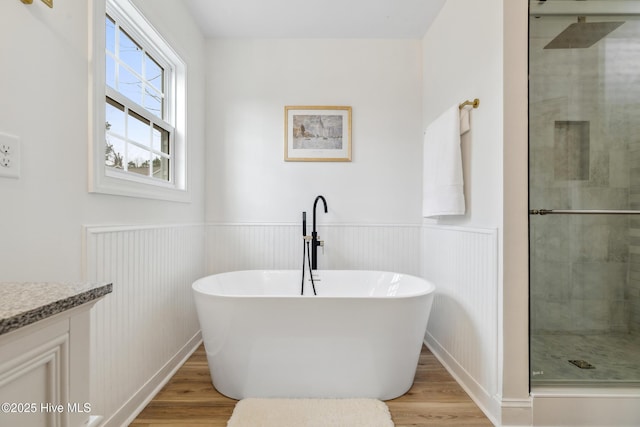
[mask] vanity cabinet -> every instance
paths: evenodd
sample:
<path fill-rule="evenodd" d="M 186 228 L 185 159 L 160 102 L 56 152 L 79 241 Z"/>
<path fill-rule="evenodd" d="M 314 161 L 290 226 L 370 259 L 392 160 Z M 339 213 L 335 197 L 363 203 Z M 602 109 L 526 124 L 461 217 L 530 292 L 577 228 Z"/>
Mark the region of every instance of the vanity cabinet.
<path fill-rule="evenodd" d="M 12 316 L 7 315 L 8 310 L 1 310 L 2 303 L 8 304 L 9 295 L 2 293 L 3 284 L 0 285 L 0 317 L 0 342 L 0 426 L 41 427 L 73 427 L 97 425 L 101 419 L 93 410 L 90 399 L 90 309 L 102 296 L 111 291 L 111 285 L 93 294 L 91 298 L 80 298 L 76 304 L 68 300 L 64 303 L 56 300 L 57 308 L 45 303 L 46 313 L 31 309 Z"/>

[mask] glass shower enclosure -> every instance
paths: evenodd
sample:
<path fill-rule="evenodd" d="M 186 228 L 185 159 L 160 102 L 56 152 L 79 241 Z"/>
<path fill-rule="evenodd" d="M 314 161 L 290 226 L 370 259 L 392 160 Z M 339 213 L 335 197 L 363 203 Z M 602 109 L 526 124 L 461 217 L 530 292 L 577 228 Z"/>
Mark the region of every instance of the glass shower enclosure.
<path fill-rule="evenodd" d="M 640 386 L 640 1 L 552 0 L 544 2 L 532 0 L 530 4 L 529 56 L 529 175 L 530 315 L 530 379 L 532 386 L 618 386 Z"/>

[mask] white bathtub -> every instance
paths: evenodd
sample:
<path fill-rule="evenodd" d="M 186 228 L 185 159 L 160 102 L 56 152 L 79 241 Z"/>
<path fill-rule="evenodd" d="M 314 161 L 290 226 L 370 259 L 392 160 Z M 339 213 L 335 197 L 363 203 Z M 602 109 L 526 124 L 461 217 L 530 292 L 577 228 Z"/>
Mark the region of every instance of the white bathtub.
<path fill-rule="evenodd" d="M 403 395 L 412 385 L 433 299 L 434 285 L 418 277 L 388 272 L 323 270 L 316 273 L 320 279 L 315 284 L 318 296 L 313 296 L 310 282 L 305 283 L 305 296 L 300 296 L 301 271 L 242 271 L 212 275 L 198 280 L 192 285 L 213 385 L 220 393 L 235 399 L 251 397 L 304 397 L 333 398 L 366 397 L 387 400 Z"/>

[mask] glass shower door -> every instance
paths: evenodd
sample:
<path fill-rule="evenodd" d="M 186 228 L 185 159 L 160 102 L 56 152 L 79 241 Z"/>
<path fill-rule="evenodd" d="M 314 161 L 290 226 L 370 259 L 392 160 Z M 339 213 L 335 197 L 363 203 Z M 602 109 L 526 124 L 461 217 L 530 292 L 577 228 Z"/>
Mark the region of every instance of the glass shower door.
<path fill-rule="evenodd" d="M 530 81 L 529 100 L 530 314 L 530 376 L 532 385 L 640 384 L 640 18 L 633 15 L 584 15 L 579 12 L 571 15 L 535 14 L 530 15 L 529 66 Z"/>

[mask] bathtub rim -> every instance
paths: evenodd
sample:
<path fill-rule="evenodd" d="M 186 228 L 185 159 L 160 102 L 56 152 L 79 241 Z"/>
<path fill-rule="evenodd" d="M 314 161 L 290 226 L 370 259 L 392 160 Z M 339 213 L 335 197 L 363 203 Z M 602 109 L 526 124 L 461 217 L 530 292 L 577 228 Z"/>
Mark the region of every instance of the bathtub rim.
<path fill-rule="evenodd" d="M 191 287 L 193 292 L 204 297 L 209 297 L 229 299 L 276 299 L 305 298 L 319 299 L 354 300 L 358 299 L 369 300 L 397 300 L 420 297 L 431 294 L 435 294 L 436 290 L 435 284 L 429 280 L 415 275 L 384 270 L 348 270 L 344 269 L 336 270 L 328 269 L 320 270 L 316 270 L 319 275 L 323 272 L 362 272 L 378 274 L 398 274 L 422 282 L 426 285 L 426 289 L 422 291 L 410 294 L 393 296 L 385 295 L 321 295 L 301 295 L 297 294 L 269 295 L 258 295 L 254 294 L 246 295 L 229 295 L 207 292 L 199 288 L 198 285 L 215 276 L 230 275 L 244 273 L 271 272 L 299 272 L 299 269 L 244 269 L 212 274 L 199 278 L 192 283 Z M 309 285 L 308 273 L 305 273 L 305 279 Z"/>

